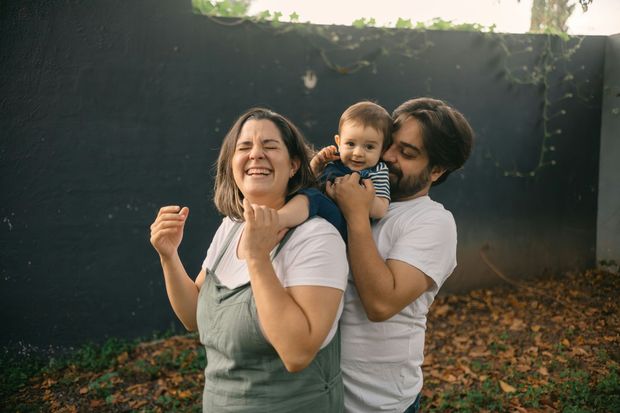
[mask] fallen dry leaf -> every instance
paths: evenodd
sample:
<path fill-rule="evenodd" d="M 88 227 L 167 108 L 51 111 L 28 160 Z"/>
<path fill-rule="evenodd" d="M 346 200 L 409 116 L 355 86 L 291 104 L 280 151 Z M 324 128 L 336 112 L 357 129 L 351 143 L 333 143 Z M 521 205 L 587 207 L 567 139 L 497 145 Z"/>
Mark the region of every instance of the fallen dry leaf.
<path fill-rule="evenodd" d="M 506 393 L 513 393 L 517 391 L 517 389 L 516 388 L 501 380 L 499 380 L 499 383 L 502 390 L 503 391 Z"/>

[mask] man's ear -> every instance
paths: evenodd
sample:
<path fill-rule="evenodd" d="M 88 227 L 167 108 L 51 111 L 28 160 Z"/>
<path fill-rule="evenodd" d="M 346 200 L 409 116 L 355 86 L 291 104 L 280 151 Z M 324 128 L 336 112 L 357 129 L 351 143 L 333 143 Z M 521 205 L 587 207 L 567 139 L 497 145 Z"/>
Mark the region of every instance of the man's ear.
<path fill-rule="evenodd" d="M 436 165 L 432 167 L 430 177 L 432 182 L 436 182 L 446 171 L 447 170 L 445 167 L 441 167 Z"/>

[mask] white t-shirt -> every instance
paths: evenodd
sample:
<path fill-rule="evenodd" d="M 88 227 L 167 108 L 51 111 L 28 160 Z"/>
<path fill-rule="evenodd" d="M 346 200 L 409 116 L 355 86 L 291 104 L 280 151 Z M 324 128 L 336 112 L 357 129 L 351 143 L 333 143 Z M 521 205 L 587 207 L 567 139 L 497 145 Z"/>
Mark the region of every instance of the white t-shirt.
<path fill-rule="evenodd" d="M 372 322 L 368 320 L 352 278 L 345 294 L 345 307 L 341 319 L 342 360 L 341 364 L 345 388 L 345 412 L 364 413 L 387 412 L 402 413 L 410 405 L 421 390 L 423 382 L 421 369 L 426 325 L 426 315 L 440 287 L 456 266 L 456 245 L 457 239 L 456 226 L 452 214 L 426 195 L 409 201 L 391 203 L 386 215 L 372 226 L 373 237 L 382 258 L 402 261 L 417 268 L 433 279 L 434 285 L 396 315 L 383 322 Z"/>
<path fill-rule="evenodd" d="M 344 291 L 347 285 L 347 275 L 349 271 L 345 244 L 335 227 L 323 219 L 317 217 L 298 226 L 273 261 L 275 273 L 284 287 L 289 287 L 306 285 L 331 287 Z M 231 289 L 250 281 L 246 261 L 238 259 L 236 253 L 243 227 L 235 235 L 231 241 L 231 245 L 225 253 L 215 271 L 218 278 L 222 284 Z M 224 246 L 227 236 L 234 226 L 235 222 L 228 218 L 224 218 L 214 237 L 202 266 L 203 269 L 212 268 L 215 261 Z M 328 344 L 334 336 L 343 307 L 343 300 L 341 300 L 336 318 L 321 348 Z"/>

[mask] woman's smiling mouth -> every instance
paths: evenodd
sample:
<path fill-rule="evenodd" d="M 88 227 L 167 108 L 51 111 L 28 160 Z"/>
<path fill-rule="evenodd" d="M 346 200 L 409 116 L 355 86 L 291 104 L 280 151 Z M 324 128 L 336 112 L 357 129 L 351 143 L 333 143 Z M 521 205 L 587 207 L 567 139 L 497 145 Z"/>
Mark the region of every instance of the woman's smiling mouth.
<path fill-rule="evenodd" d="M 257 176 L 255 175 L 264 176 L 271 174 L 271 170 L 264 168 L 249 168 L 246 170 L 246 174 L 252 176 Z"/>

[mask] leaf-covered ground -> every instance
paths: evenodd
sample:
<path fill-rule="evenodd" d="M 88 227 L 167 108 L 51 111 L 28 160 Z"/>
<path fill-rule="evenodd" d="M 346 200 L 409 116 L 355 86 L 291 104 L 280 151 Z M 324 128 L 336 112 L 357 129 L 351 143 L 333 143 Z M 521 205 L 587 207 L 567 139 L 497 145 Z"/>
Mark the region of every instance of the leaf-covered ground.
<path fill-rule="evenodd" d="M 479 290 L 463 295 L 452 295 L 437 299 L 429 313 L 424 368 L 423 412 L 620 412 L 620 313 L 618 307 L 620 275 L 601 271 L 580 273 L 488 290 Z M 49 365 L 17 389 L 12 389 L 3 401 L 3 411 L 18 412 L 40 411 L 51 412 L 200 412 L 204 357 L 195 336 L 175 336 L 170 338 L 130 345 L 119 342 L 83 349 L 68 361 Z M 11 374 L 3 371 L 4 388 Z"/>

